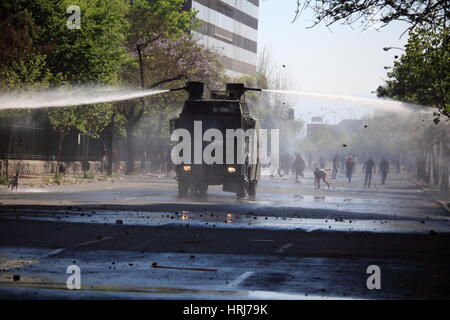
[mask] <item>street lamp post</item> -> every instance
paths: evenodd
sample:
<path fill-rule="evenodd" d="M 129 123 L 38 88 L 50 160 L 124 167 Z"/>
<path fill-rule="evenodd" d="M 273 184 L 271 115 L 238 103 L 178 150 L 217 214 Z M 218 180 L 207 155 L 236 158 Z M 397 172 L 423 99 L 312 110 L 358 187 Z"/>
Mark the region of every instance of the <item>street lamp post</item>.
<path fill-rule="evenodd" d="M 406 51 L 405 49 L 398 47 L 384 47 L 383 49 L 384 51 L 388 51 L 392 49 L 403 50 L 401 51 Z"/>

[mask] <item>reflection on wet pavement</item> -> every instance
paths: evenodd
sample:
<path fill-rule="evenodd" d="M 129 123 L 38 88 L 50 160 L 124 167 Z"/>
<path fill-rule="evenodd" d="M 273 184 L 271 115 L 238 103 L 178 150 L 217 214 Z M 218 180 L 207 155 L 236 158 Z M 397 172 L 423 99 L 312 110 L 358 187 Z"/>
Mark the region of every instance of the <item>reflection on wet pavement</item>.
<path fill-rule="evenodd" d="M 170 225 L 202 227 L 233 228 L 257 228 L 313 231 L 338 231 L 396 233 L 450 233 L 450 220 L 391 220 L 355 219 L 329 218 L 325 219 L 305 218 L 296 218 L 269 216 L 261 216 L 228 213 L 183 211 L 170 213 L 166 212 L 113 211 L 97 211 L 94 213 L 90 212 L 72 213 L 67 212 L 61 213 L 49 213 L 41 212 L 37 214 L 30 213 L 26 214 L 6 213 L 2 214 L 1 219 L 20 219 L 42 221 L 53 221 L 73 223 L 118 224 L 141 226 L 159 226 Z"/>

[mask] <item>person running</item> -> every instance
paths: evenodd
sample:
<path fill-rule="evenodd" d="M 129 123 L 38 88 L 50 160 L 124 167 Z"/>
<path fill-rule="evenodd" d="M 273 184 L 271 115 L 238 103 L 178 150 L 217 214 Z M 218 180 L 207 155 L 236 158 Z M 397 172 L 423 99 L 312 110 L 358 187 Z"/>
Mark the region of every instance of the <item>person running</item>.
<path fill-rule="evenodd" d="M 354 171 L 355 162 L 353 160 L 351 156 L 349 156 L 345 164 L 346 174 L 347 179 L 348 177 L 348 183 L 351 183 L 351 179 Z"/>
<path fill-rule="evenodd" d="M 298 153 L 296 153 L 294 159 L 293 166 L 293 170 L 295 174 L 295 181 L 296 183 L 300 183 L 299 179 L 298 179 L 300 175 L 303 179 L 304 175 L 303 172 L 304 172 L 306 165 L 306 164 L 302 156 Z"/>
<path fill-rule="evenodd" d="M 317 186 L 318 189 L 320 189 L 320 181 L 323 180 L 323 181 L 330 189 L 330 184 L 327 182 L 326 177 L 326 173 L 324 169 L 315 168 L 314 172 L 315 180 L 315 187 Z"/>
<path fill-rule="evenodd" d="M 363 170 L 364 174 L 365 172 L 365 181 L 364 186 L 366 187 L 367 185 L 370 189 L 371 184 L 372 176 L 373 175 L 371 174 L 375 172 L 375 164 L 371 157 L 364 163 Z"/>
<path fill-rule="evenodd" d="M 385 185 L 385 180 L 386 182 L 387 175 L 389 172 L 389 163 L 383 156 L 382 160 L 379 165 L 379 172 L 381 175 L 381 184 L 384 185 Z"/>
<path fill-rule="evenodd" d="M 336 177 L 340 167 L 340 160 L 337 154 L 336 153 L 332 161 L 333 163 L 332 175 L 332 179 L 336 179 Z"/>

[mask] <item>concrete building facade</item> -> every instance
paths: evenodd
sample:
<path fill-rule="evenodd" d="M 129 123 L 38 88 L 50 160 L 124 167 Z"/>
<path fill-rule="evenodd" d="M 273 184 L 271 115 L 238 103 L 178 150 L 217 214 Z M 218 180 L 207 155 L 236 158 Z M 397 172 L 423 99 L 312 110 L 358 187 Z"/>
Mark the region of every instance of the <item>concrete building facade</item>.
<path fill-rule="evenodd" d="M 193 31 L 194 36 L 198 39 L 199 44 L 203 45 L 212 51 L 218 54 L 219 60 L 224 66 L 228 75 L 235 77 L 256 74 L 259 7 L 259 0 L 188 0 L 185 6 L 189 9 L 191 8 L 198 11 L 197 16 L 201 23 L 201 27 L 197 31 Z"/>

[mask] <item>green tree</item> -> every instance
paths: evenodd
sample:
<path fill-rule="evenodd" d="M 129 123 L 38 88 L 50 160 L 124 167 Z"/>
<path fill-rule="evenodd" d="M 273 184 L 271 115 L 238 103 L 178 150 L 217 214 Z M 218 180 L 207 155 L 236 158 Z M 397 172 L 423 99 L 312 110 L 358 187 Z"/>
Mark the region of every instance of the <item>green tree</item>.
<path fill-rule="evenodd" d="M 419 104 L 432 107 L 437 109 L 435 121 L 438 122 L 440 114 L 450 118 L 450 36 L 449 29 L 442 26 L 428 26 L 417 28 L 410 33 L 410 37 L 406 46 L 406 52 L 394 65 L 393 71 L 388 74 L 389 79 L 385 84 L 377 89 L 377 96 L 383 98 L 391 98 L 406 102 Z"/>
<path fill-rule="evenodd" d="M 59 76 L 54 78 L 52 84 L 58 86 L 62 84 L 68 85 L 87 84 L 116 84 L 121 70 L 128 57 L 124 48 L 125 35 L 128 25 L 126 18 L 128 7 L 125 1 L 119 0 L 106 1 L 98 0 L 66 0 L 62 1 L 53 1 L 48 8 L 49 15 L 42 22 L 42 41 L 42 46 L 53 48 L 47 54 L 47 63 L 52 74 Z M 112 111 L 112 105 L 108 104 L 70 108 L 49 110 L 49 119 L 51 124 L 60 136 L 58 161 L 60 161 L 63 138 L 71 129 L 75 128 L 93 138 L 98 138 L 101 131 L 105 129 L 110 119 L 109 115 Z M 68 16 L 65 9 L 70 5 L 76 5 L 80 7 L 81 13 L 81 29 L 69 29 L 66 24 Z"/>
<path fill-rule="evenodd" d="M 410 24 L 410 30 L 420 25 L 434 24 L 438 20 L 448 20 L 450 12 L 450 3 L 446 0 L 430 0 L 426 1 L 422 0 L 398 1 L 388 0 L 311 0 L 296 0 L 297 5 L 295 13 L 294 21 L 297 20 L 305 9 L 312 9 L 314 13 L 314 26 L 322 22 L 329 26 L 337 22 L 352 25 L 359 21 L 363 27 L 369 27 L 376 23 L 381 23 L 381 27 L 395 21 L 402 21 Z"/>
<path fill-rule="evenodd" d="M 129 84 L 137 85 L 143 88 L 155 88 L 188 78 L 188 75 L 200 61 L 196 56 L 191 54 L 194 47 L 192 41 L 187 34 L 196 24 L 192 22 L 196 12 L 189 10 L 183 10 L 185 0 L 135 0 L 131 6 L 128 16 L 130 27 L 126 41 L 126 47 L 132 59 L 123 74 L 123 81 Z M 135 143 L 134 135 L 138 124 L 146 112 L 148 105 L 144 99 L 129 102 L 119 110 L 126 120 L 127 152 L 127 174 L 132 173 L 135 168 Z"/>

